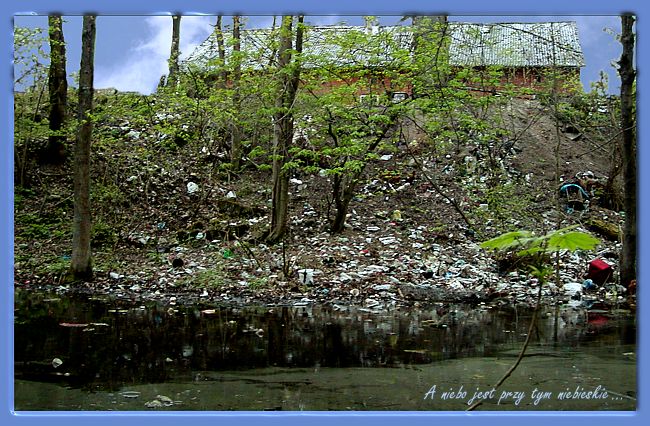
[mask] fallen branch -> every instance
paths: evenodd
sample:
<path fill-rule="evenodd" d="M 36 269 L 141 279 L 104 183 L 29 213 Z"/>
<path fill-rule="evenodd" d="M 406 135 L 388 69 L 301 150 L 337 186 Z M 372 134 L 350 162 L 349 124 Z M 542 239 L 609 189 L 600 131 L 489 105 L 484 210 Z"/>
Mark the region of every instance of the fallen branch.
<path fill-rule="evenodd" d="M 540 281 L 536 304 L 528 330 L 526 339 L 522 348 L 515 362 L 502 377 L 493 387 L 495 390 L 499 388 L 516 369 L 520 363 L 524 356 L 531 339 L 531 337 L 537 318 L 541 303 L 542 289 L 543 285 Z M 471 405 L 466 411 L 472 411 L 481 405 L 487 399 L 482 399 Z"/>

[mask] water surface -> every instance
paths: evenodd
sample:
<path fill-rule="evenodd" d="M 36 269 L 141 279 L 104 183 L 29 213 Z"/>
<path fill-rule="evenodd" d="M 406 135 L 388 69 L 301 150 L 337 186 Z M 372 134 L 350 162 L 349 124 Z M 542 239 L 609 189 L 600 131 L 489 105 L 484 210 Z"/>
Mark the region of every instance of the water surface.
<path fill-rule="evenodd" d="M 464 410 L 476 391 L 487 393 L 514 362 L 526 334 L 532 312 L 523 309 L 441 304 L 426 309 L 377 312 L 357 307 L 255 307 L 183 306 L 75 297 L 61 297 L 23 292 L 16 292 L 15 319 L 15 410 Z M 514 374 L 480 408 L 486 410 L 634 410 L 636 406 L 636 328 L 633 314 L 623 310 L 604 310 L 595 305 L 570 307 L 544 307 L 527 354 Z"/>

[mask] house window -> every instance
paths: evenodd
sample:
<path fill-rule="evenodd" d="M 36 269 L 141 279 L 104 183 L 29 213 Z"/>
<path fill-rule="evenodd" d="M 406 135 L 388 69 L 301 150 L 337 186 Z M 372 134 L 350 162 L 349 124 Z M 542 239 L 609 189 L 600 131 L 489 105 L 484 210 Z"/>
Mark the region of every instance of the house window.
<path fill-rule="evenodd" d="M 408 94 L 405 92 L 393 92 L 392 94 L 391 101 L 394 103 L 398 103 L 404 101 L 408 98 Z"/>

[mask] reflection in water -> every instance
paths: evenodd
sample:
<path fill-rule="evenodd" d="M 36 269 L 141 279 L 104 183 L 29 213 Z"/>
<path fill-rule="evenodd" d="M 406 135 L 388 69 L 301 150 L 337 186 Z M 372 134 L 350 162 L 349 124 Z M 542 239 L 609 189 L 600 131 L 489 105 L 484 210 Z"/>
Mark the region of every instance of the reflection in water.
<path fill-rule="evenodd" d="M 119 301 L 72 298 L 49 298 L 45 295 L 16 292 L 15 317 L 15 379 L 65 384 L 83 390 L 115 391 L 131 385 L 177 381 L 195 381 L 212 372 L 243 372 L 258 368 L 306 368 L 310 369 L 384 367 L 403 368 L 446 360 L 496 356 L 516 352 L 524 339 L 530 317 L 530 311 L 488 309 L 480 306 L 440 305 L 424 310 L 375 313 L 360 308 L 346 307 L 248 307 L 244 308 L 205 306 L 176 307 L 150 303 L 142 305 Z M 633 316 L 624 312 L 614 314 L 594 309 L 549 307 L 544 312 L 535 330 L 535 347 L 531 349 L 533 355 L 585 352 L 606 348 L 611 353 L 623 352 L 623 346 L 635 344 L 636 329 Z M 63 362 L 59 367 L 52 361 L 56 358 Z"/>

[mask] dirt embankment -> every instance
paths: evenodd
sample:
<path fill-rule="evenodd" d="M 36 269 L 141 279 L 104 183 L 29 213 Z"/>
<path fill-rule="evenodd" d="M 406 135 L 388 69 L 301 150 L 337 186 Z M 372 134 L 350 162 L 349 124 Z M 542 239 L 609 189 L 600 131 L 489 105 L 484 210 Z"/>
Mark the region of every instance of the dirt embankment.
<path fill-rule="evenodd" d="M 162 140 L 146 126 L 125 122 L 111 125 L 119 142 L 95 147 L 93 170 L 95 217 L 93 253 L 96 279 L 90 283 L 64 284 L 61 280 L 69 261 L 72 205 L 69 166 L 53 168 L 37 167 L 33 172 L 31 188 L 16 191 L 15 286 L 50 291 L 78 291 L 136 300 L 153 299 L 172 305 L 177 303 L 356 304 L 371 310 L 448 301 L 495 304 L 532 303 L 538 283 L 515 265 L 499 264 L 477 244 L 505 230 L 530 229 L 542 232 L 577 223 L 585 230 L 595 219 L 616 229 L 622 218 L 619 213 L 592 204 L 588 210 L 568 212 L 557 200 L 558 173 L 565 179 L 587 170 L 603 180 L 611 167 L 609 158 L 596 148 L 588 135 L 577 136 L 564 125 L 558 126 L 546 108 L 536 100 L 518 100 L 502 112 L 508 134 L 490 143 L 468 140 L 461 151 L 442 155 L 423 141 L 380 154 L 381 158 L 368 167 L 350 208 L 346 231 L 335 236 L 327 232 L 327 222 L 333 211 L 328 178 L 317 175 L 295 175 L 291 181 L 291 230 L 284 243 L 270 247 L 254 239 L 269 220 L 270 173 L 251 170 L 227 180 L 216 171 L 219 161 L 218 144 L 183 145 L 171 155 L 160 147 Z M 597 235 L 603 241 L 597 252 L 561 255 L 559 282 L 548 285 L 542 294 L 550 301 L 566 303 L 623 303 L 627 297 L 622 288 L 611 283 L 587 289 L 582 286 L 589 262 L 599 255 L 615 265 L 620 244 Z"/>

